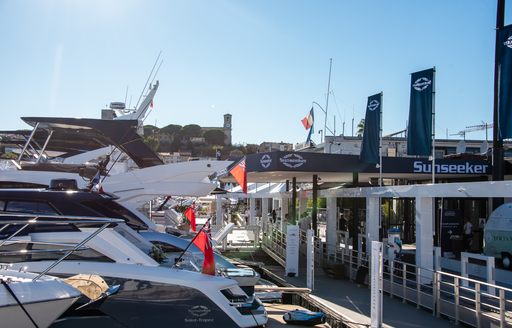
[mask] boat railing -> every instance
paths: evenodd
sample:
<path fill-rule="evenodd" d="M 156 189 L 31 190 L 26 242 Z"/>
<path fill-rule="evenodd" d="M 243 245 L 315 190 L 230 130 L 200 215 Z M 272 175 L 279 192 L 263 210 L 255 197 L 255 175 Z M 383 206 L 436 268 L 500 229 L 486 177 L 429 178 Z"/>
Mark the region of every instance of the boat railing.
<path fill-rule="evenodd" d="M 17 251 L 20 253 L 28 254 L 35 251 L 39 252 L 53 252 L 60 251 L 66 253 L 54 262 L 47 268 L 32 279 L 37 280 L 47 273 L 75 252 L 81 250 L 87 249 L 86 244 L 107 228 L 126 222 L 122 219 L 102 217 L 76 216 L 44 215 L 20 213 L 0 213 L 0 226 L 1 224 L 0 233 L 9 227 L 14 226 L 21 226 L 8 236 L 0 241 L 0 247 L 8 243 L 15 243 L 22 242 L 26 244 L 27 240 L 13 240 L 13 238 L 20 234 L 28 227 L 43 224 L 68 225 L 70 224 L 75 225 L 79 224 L 86 225 L 100 225 L 97 229 L 80 242 L 76 244 L 69 244 L 44 242 L 39 244 L 58 246 L 70 246 L 70 248 L 57 250 L 27 250 Z M 12 253 L 12 251 L 0 252 L 1 254 Z"/>

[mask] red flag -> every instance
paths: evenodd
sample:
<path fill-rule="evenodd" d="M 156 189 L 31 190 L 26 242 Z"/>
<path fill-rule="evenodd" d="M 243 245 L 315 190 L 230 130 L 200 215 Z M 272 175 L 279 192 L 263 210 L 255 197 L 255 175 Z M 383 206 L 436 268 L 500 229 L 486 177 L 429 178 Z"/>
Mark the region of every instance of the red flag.
<path fill-rule="evenodd" d="M 193 203 L 184 213 L 191 225 L 191 230 L 195 232 L 196 230 L 196 226 L 195 207 L 195 203 Z"/>
<path fill-rule="evenodd" d="M 238 184 L 241 186 L 244 193 L 247 193 L 247 176 L 246 165 L 245 156 L 243 159 L 230 170 L 230 174 L 234 177 Z"/>
<path fill-rule="evenodd" d="M 199 231 L 198 236 L 194 239 L 194 243 L 204 254 L 204 260 L 203 264 L 202 273 L 211 275 L 215 275 L 215 264 L 212 244 L 208 236 L 204 231 Z"/>

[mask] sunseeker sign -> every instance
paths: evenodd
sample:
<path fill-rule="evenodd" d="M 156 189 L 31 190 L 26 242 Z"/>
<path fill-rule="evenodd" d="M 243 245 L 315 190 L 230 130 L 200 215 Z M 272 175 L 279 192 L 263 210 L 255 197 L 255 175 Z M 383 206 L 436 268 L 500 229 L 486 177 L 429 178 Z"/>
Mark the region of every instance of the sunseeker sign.
<path fill-rule="evenodd" d="M 466 161 L 465 163 L 451 164 L 435 164 L 435 173 L 444 174 L 489 174 L 489 169 L 490 165 L 486 164 L 479 164 L 471 163 Z M 414 161 L 413 166 L 413 173 L 432 173 L 432 164 L 419 161 Z"/>
<path fill-rule="evenodd" d="M 279 159 L 282 164 L 287 167 L 290 168 L 294 169 L 300 167 L 305 164 L 308 161 L 301 156 L 301 155 L 295 153 L 291 153 L 284 156 Z"/>

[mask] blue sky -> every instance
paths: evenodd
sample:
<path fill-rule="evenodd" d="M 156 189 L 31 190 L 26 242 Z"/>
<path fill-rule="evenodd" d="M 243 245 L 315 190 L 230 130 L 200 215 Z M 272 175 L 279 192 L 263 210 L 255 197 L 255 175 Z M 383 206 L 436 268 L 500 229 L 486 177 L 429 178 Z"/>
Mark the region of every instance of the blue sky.
<path fill-rule="evenodd" d="M 155 107 L 146 122 L 160 127 L 170 124 L 199 124 L 203 126 L 221 126 L 223 113 L 233 114 L 233 142 L 238 143 L 259 143 L 265 141 L 301 142 L 308 136 L 300 122 L 315 101 L 324 106 L 330 57 L 333 61 L 328 123 L 332 131 L 336 114 L 337 135 L 341 133 L 342 120 L 346 120 L 345 135 L 351 135 L 352 116 L 356 125 L 364 115 L 367 96 L 384 91 L 383 118 L 384 134 L 404 129 L 408 117 L 410 73 L 436 65 L 436 135 L 443 138 L 468 126 L 492 121 L 494 52 L 496 2 L 489 0 L 392 0 L 385 1 L 223 0 L 144 1 L 124 0 L 51 1 L 45 0 L 0 0 L 0 38 L 2 42 L 0 68 L 1 130 L 26 128 L 19 116 L 99 117 L 101 108 L 111 101 L 124 101 L 127 85 L 134 105 L 158 54 L 162 50 L 163 64 L 158 75 L 160 88 L 155 98 Z M 324 114 L 315 106 L 316 132 L 323 127 Z M 484 138 L 485 133 L 470 133 L 466 138 Z M 505 23 L 510 23 L 508 7 Z M 317 133 L 312 139 L 320 141 Z"/>

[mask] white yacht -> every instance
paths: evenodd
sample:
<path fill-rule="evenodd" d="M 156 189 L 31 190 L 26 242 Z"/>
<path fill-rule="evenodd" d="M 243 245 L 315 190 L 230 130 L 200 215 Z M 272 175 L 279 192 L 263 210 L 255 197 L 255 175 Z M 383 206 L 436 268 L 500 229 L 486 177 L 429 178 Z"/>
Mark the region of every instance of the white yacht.
<path fill-rule="evenodd" d="M 6 264 L 0 267 L 0 315 L 2 327 L 17 328 L 36 327 L 41 328 L 45 328 L 49 326 L 63 313 L 77 301 L 81 295 L 80 292 L 63 281 L 54 277 L 44 276 L 34 280 L 37 274 L 10 269 Z"/>
<path fill-rule="evenodd" d="M 80 326 L 137 327 L 145 326 L 158 327 L 166 327 L 173 325 L 184 327 L 195 327 L 200 323 L 212 326 L 225 327 L 252 327 L 267 324 L 267 313 L 258 299 L 245 293 L 234 280 L 218 276 L 211 276 L 178 268 L 160 265 L 156 260 L 162 260 L 158 254 L 153 253 L 153 258 L 148 255 L 152 249 L 152 245 L 136 232 L 121 223 L 126 228 L 119 232 L 111 228 L 105 229 L 86 244 L 88 250 L 78 250 L 56 266 L 52 268 L 49 274 L 64 278 L 78 274 L 98 274 L 110 285 L 120 285 L 117 293 L 108 297 L 92 311 L 73 311 L 62 317 L 55 323 L 54 327 Z M 109 202 L 108 194 L 103 196 L 94 193 L 39 190 L 0 190 L 0 199 L 5 211 L 37 212 L 61 209 L 82 203 L 80 216 L 94 208 L 98 210 L 106 203 L 91 204 L 90 200 L 104 197 Z M 1 249 L 7 247 L 11 250 L 33 249 L 46 243 L 69 244 L 76 244 L 91 235 L 94 228 L 71 224 L 59 228 L 58 233 L 54 229 L 32 227 L 17 237 L 16 243 L 4 245 Z M 15 269 L 24 267 L 33 272 L 42 272 L 55 258 L 48 258 L 49 254 L 38 253 L 17 258 L 13 265 Z M 110 202 L 108 208 L 112 211 L 127 211 L 120 206 Z M 137 229 L 135 221 L 130 222 L 130 215 L 126 215 L 127 224 Z M 9 258 L 1 258 L 0 262 L 8 262 Z"/>

